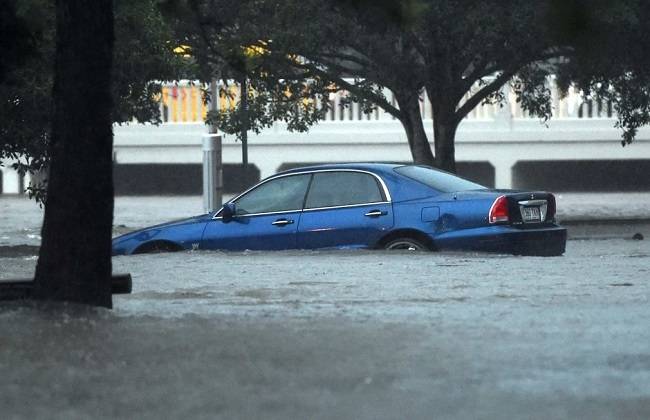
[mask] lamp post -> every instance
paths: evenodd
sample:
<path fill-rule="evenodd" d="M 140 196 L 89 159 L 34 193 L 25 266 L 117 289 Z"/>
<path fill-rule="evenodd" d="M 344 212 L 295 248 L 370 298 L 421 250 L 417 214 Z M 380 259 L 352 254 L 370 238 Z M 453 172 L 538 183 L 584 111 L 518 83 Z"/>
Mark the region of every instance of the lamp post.
<path fill-rule="evenodd" d="M 241 138 L 242 146 L 242 162 L 245 171 L 247 169 L 248 161 L 247 133 L 248 129 L 248 96 L 247 77 L 244 73 L 240 80 L 241 99 L 240 100 L 240 111 L 242 118 Z"/>

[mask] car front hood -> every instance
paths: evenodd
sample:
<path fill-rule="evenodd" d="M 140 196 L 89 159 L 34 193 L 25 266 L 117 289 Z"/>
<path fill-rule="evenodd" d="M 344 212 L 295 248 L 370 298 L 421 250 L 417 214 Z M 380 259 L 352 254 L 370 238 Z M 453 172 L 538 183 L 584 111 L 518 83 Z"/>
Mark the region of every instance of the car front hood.
<path fill-rule="evenodd" d="M 158 232 L 164 229 L 168 229 L 174 227 L 196 223 L 205 223 L 212 219 L 213 213 L 210 213 L 202 215 L 187 218 L 179 219 L 144 228 L 139 229 L 117 236 L 112 239 L 113 243 L 115 243 L 130 239 L 136 236 L 146 234 L 150 232 Z"/>

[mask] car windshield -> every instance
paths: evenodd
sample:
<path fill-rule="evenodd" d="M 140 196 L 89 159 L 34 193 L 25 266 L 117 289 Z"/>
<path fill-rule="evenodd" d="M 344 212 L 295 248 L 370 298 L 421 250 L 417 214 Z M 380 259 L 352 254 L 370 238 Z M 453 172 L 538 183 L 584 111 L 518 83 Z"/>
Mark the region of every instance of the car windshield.
<path fill-rule="evenodd" d="M 422 183 L 432 188 L 441 192 L 451 192 L 482 189 L 486 189 L 486 187 L 449 173 L 424 166 L 402 166 L 394 169 L 397 173 Z"/>

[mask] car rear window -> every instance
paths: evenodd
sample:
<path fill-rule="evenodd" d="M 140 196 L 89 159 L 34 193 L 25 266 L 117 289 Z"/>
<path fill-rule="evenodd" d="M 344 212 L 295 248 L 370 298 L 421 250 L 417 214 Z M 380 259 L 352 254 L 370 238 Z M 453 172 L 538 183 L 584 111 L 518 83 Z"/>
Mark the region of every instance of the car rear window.
<path fill-rule="evenodd" d="M 473 190 L 482 189 L 486 189 L 486 187 L 449 173 L 425 166 L 402 166 L 394 169 L 399 174 L 415 180 L 441 192 L 451 192 Z"/>

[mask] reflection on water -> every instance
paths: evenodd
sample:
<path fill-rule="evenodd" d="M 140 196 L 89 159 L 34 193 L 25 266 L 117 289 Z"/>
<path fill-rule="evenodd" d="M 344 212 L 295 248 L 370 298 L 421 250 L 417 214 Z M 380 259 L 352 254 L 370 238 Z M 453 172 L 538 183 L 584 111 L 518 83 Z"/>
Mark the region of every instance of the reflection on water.
<path fill-rule="evenodd" d="M 116 197 L 115 202 L 113 237 L 140 228 L 168 221 L 200 214 L 202 213 L 202 198 L 198 196 L 176 196 L 172 197 Z M 8 197 L 0 195 L 0 246 L 31 245 L 39 245 L 41 240 L 40 234 L 43 215 L 43 210 L 33 201 L 25 197 L 15 196 Z"/>
<path fill-rule="evenodd" d="M 10 245 L 8 246 L 0 245 L 0 258 L 10 258 L 30 256 L 34 256 L 38 255 L 39 250 L 39 246 L 29 245 Z"/>

